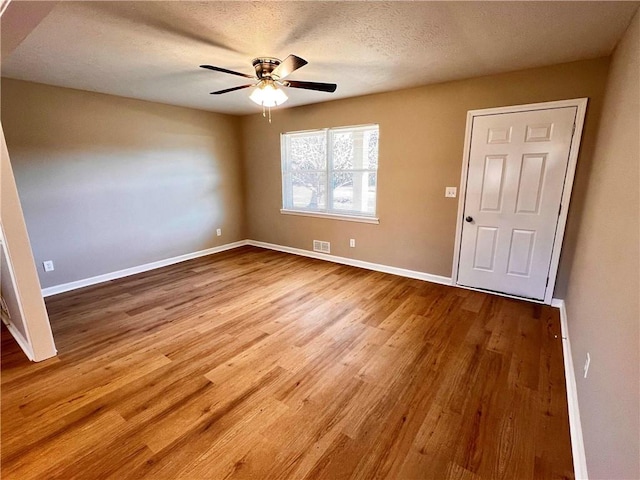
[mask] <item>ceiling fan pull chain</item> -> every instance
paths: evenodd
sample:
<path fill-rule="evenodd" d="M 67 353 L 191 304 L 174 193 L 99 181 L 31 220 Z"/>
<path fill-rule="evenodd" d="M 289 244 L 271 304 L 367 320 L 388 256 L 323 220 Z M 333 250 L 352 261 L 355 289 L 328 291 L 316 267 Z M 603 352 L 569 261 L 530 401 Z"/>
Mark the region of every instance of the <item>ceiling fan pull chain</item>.
<path fill-rule="evenodd" d="M 269 115 L 268 119 L 270 124 L 271 124 L 271 108 L 269 105 L 268 109 Z"/>
<path fill-rule="evenodd" d="M 267 117 L 266 116 L 265 106 L 264 103 L 262 103 L 263 115 L 263 117 Z"/>

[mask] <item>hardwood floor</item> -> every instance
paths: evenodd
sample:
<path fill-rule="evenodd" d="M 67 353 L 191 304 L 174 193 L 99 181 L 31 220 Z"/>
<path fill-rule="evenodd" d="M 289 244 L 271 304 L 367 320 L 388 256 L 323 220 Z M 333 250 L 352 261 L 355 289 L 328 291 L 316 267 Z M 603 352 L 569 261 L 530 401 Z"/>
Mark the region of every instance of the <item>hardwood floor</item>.
<path fill-rule="evenodd" d="M 219 479 L 225 478 L 430 479 L 514 479 L 573 478 L 558 313 L 552 308 L 251 247 L 241 248 L 46 299 L 59 356 L 38 364 L 28 362 L 3 327 L 2 337 L 2 479 L 84 478 Z"/>

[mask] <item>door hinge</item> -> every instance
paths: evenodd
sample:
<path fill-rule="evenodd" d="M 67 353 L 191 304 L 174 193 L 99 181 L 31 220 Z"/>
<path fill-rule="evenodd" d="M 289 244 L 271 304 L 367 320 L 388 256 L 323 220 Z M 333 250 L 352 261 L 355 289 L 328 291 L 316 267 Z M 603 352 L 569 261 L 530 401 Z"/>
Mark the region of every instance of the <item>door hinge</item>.
<path fill-rule="evenodd" d="M 560 204 L 559 209 L 558 216 L 560 216 L 562 209 L 562 204 Z"/>
<path fill-rule="evenodd" d="M 574 135 L 576 128 L 576 123 L 573 124 L 572 132 L 572 136 Z"/>
<path fill-rule="evenodd" d="M 547 277 L 545 286 L 548 286 L 549 278 L 550 277 Z"/>

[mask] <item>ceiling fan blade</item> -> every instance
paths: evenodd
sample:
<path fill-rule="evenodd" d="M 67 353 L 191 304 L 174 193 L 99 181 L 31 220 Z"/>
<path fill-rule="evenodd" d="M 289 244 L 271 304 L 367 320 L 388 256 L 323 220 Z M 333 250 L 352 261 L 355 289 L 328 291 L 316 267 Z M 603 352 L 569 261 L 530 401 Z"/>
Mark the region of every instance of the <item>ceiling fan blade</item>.
<path fill-rule="evenodd" d="M 285 86 L 289 87 L 328 92 L 332 93 L 336 91 L 337 85 L 330 83 L 309 82 L 301 81 L 290 81 L 282 82 Z"/>
<path fill-rule="evenodd" d="M 234 87 L 218 91 L 212 92 L 209 93 L 211 94 L 218 95 L 246 88 L 253 86 L 253 84 L 246 84 L 248 85 L 237 86 L 239 87 Z"/>
<path fill-rule="evenodd" d="M 273 77 L 278 77 L 278 79 L 283 79 L 289 75 L 294 71 L 302 67 L 308 63 L 307 61 L 301 58 L 294 55 L 289 55 L 286 59 L 279 64 L 271 73 Z"/>
<path fill-rule="evenodd" d="M 252 75 L 250 75 L 234 71 L 219 67 L 208 65 L 200 65 L 201 68 L 209 69 L 210 70 L 217 71 L 225 73 L 244 77 L 249 78 L 256 78 Z"/>

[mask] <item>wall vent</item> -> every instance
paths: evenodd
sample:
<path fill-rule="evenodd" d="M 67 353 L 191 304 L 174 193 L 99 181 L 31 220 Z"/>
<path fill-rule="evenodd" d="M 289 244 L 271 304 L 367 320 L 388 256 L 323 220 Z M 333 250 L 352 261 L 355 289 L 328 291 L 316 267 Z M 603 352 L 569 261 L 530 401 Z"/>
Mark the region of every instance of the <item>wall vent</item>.
<path fill-rule="evenodd" d="M 317 252 L 326 253 L 330 253 L 330 242 L 315 240 L 313 240 L 313 250 Z"/>

